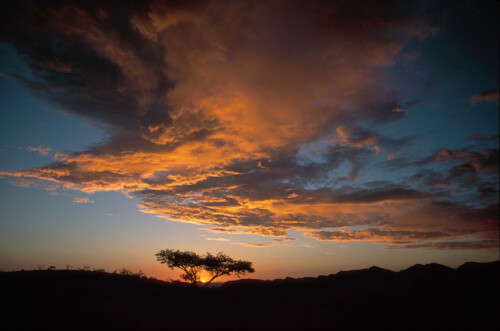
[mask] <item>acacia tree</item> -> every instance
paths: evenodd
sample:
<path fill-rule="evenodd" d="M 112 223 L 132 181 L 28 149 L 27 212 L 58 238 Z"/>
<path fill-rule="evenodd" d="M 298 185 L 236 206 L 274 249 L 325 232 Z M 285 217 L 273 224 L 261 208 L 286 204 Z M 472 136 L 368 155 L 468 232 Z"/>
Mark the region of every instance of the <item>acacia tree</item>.
<path fill-rule="evenodd" d="M 200 279 L 199 274 L 201 270 L 205 270 L 211 275 L 211 279 L 204 285 L 210 284 L 215 279 L 224 275 L 236 274 L 239 277 L 247 272 L 253 273 L 255 271 L 252 266 L 252 262 L 240 260 L 235 260 L 222 253 L 215 255 L 207 252 L 205 256 L 200 256 L 194 252 L 166 249 L 156 253 L 157 259 L 160 263 L 165 264 L 172 269 L 178 268 L 184 271 L 184 274 L 180 276 L 186 281 L 196 284 Z"/>
<path fill-rule="evenodd" d="M 165 264 L 171 269 L 178 268 L 184 271 L 184 274 L 180 277 L 185 280 L 195 284 L 199 281 L 199 272 L 203 269 L 202 258 L 197 254 L 193 252 L 187 251 L 183 251 L 170 249 L 160 250 L 157 254 L 156 252 L 157 259 L 160 263 Z"/>
<path fill-rule="evenodd" d="M 256 270 L 252 267 L 252 262 L 241 260 L 234 260 L 221 252 L 216 255 L 211 255 L 213 254 L 207 252 L 203 260 L 205 270 L 210 273 L 211 279 L 205 284 L 208 285 L 215 279 L 221 276 L 225 275 L 229 275 L 233 273 L 239 277 L 247 272 L 252 273 Z"/>

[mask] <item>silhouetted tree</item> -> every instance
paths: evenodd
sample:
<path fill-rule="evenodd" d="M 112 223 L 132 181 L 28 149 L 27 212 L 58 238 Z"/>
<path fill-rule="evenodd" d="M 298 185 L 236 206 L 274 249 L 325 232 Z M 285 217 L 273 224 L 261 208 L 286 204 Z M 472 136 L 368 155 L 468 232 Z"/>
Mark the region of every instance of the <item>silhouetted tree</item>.
<path fill-rule="evenodd" d="M 216 255 L 211 255 L 213 254 L 207 252 L 207 253 L 203 259 L 203 263 L 204 269 L 210 273 L 211 279 L 205 284 L 208 285 L 215 279 L 221 276 L 226 275 L 235 274 L 239 277 L 247 272 L 252 273 L 255 271 L 252 266 L 252 262 L 240 260 L 234 260 L 228 256 L 220 252 Z"/>
<path fill-rule="evenodd" d="M 185 272 L 181 277 L 181 278 L 194 284 L 196 284 L 199 280 L 199 274 L 203 267 L 202 258 L 197 254 L 193 252 L 187 251 L 183 251 L 170 249 L 160 250 L 157 254 L 156 252 L 157 259 L 160 263 L 165 264 L 171 269 L 178 268 Z"/>
<path fill-rule="evenodd" d="M 252 262 L 240 260 L 235 260 L 228 256 L 222 253 L 215 255 L 207 252 L 205 256 L 200 256 L 194 252 L 166 249 L 156 253 L 157 259 L 160 263 L 165 264 L 172 269 L 178 268 L 184 271 L 184 273 L 181 278 L 194 284 L 196 284 L 199 280 L 199 274 L 202 270 L 206 270 L 211 275 L 211 279 L 205 284 L 208 285 L 215 279 L 224 275 L 228 275 L 235 274 L 239 277 L 247 272 L 253 273 L 255 271 L 252 266 Z"/>

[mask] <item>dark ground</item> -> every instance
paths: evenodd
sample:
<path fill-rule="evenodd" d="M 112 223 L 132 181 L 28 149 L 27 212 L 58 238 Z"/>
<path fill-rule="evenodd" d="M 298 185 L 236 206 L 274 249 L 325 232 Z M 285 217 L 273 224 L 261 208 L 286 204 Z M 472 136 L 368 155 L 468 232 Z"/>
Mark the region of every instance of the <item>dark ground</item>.
<path fill-rule="evenodd" d="M 245 280 L 230 282 L 219 288 L 196 288 L 143 278 L 99 272 L 69 270 L 5 272 L 0 274 L 0 329 L 47 330 L 120 330 L 124 329 L 151 330 L 314 330 L 318 329 L 337 330 L 374 330 L 378 329 L 409 330 L 500 330 L 500 262 L 486 263 L 467 263 L 456 269 L 436 264 L 416 265 L 400 272 L 394 272 L 376 267 L 315 278 L 288 279 L 271 281 Z"/>

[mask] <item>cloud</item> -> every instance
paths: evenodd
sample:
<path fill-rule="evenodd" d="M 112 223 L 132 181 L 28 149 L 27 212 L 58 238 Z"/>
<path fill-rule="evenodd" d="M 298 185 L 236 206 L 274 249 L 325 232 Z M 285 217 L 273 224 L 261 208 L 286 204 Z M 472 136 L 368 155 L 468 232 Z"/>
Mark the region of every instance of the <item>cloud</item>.
<path fill-rule="evenodd" d="M 27 151 L 32 152 L 37 152 L 42 155 L 47 156 L 49 152 L 53 150 L 53 149 L 48 147 L 44 148 L 41 146 L 36 147 L 28 146 L 26 148 Z"/>
<path fill-rule="evenodd" d="M 206 240 L 213 241 L 231 241 L 230 239 L 219 237 L 215 238 L 209 237 L 205 237 Z"/>
<path fill-rule="evenodd" d="M 254 2 L 249 1 L 171 2 L 155 1 L 124 5 L 118 12 L 111 1 L 97 7 L 91 3 L 37 4 L 9 3 L 0 41 L 13 46 L 30 71 L 30 76 L 8 71 L 4 75 L 19 82 L 32 92 L 58 105 L 60 110 L 104 129 L 107 133 L 107 140 L 84 151 L 55 155 L 55 162 L 43 167 L 10 172 L 2 171 L 0 175 L 18 180 L 57 184 L 63 188 L 88 193 L 116 190 L 138 200 L 141 212 L 155 214 L 168 220 L 206 225 L 211 233 L 256 234 L 276 238 L 269 244 L 238 243 L 255 247 L 278 246 L 290 230 L 304 231 L 318 240 L 365 240 L 375 242 L 420 242 L 426 235 L 440 233 L 443 238 L 466 235 L 479 237 L 498 233 L 497 212 L 483 203 L 474 207 L 442 202 L 453 198 L 449 193 L 411 183 L 391 181 L 368 182 L 363 171 L 374 171 L 374 161 L 383 151 L 397 156 L 416 137 L 388 137 L 380 132 L 379 127 L 405 117 L 408 110 L 419 101 L 405 101 L 399 92 L 379 84 L 375 78 L 377 71 L 393 65 L 395 58 L 410 41 L 432 36 L 437 30 L 412 12 L 390 2 L 366 2 L 361 5 L 350 2 Z M 498 151 L 447 151 L 433 155 L 414 168 L 451 163 L 457 173 L 474 171 L 493 173 L 498 167 Z M 363 233 L 349 233 L 352 225 L 369 228 Z M 394 165 L 403 159 L 388 157 Z M 455 182 L 468 176 L 455 176 Z"/>
<path fill-rule="evenodd" d="M 472 105 L 483 102 L 490 103 L 499 103 L 499 90 L 497 89 L 495 90 L 490 90 L 486 91 L 476 94 L 469 98 L 469 101 Z"/>
<path fill-rule="evenodd" d="M 395 107 L 397 108 L 393 108 L 392 111 L 398 113 L 403 113 L 408 111 L 408 109 L 406 108 Z"/>
<path fill-rule="evenodd" d="M 206 228 L 205 230 L 212 232 L 216 232 L 216 233 L 220 232 L 225 233 L 238 234 L 247 233 L 247 230 L 235 228 L 233 227 L 229 228 L 219 227 L 212 227 L 210 228 Z"/>
<path fill-rule="evenodd" d="M 395 170 L 405 168 L 416 167 L 421 169 L 421 174 L 415 174 L 415 176 L 422 176 L 422 173 L 429 170 L 428 167 L 443 164 L 452 167 L 446 171 L 455 172 L 480 172 L 486 175 L 493 174 L 499 171 L 499 150 L 490 148 L 480 148 L 479 145 L 473 145 L 462 149 L 441 149 L 424 158 L 417 160 L 408 157 L 402 158 L 398 158 L 393 156 L 388 158 L 386 165 L 389 169 Z M 490 137 L 482 136 L 475 136 L 475 140 L 483 141 L 487 142 L 495 139 L 496 135 Z M 423 168 L 427 170 L 422 171 Z"/>
<path fill-rule="evenodd" d="M 287 237 L 285 238 L 276 238 L 272 240 L 279 241 L 293 241 L 297 239 L 294 238 Z"/>
<path fill-rule="evenodd" d="M 81 198 L 73 198 L 73 202 L 76 203 L 83 203 L 81 204 L 90 203 L 94 203 L 94 201 L 93 201 L 88 198 L 83 197 Z"/>
<path fill-rule="evenodd" d="M 443 241 L 433 242 L 419 243 L 415 243 L 400 245 L 390 245 L 386 247 L 389 249 L 415 249 L 438 250 L 467 250 L 471 249 L 491 251 L 498 251 L 500 244 L 499 240 L 474 240 L 472 241 Z"/>
<path fill-rule="evenodd" d="M 499 138 L 499 134 L 491 135 L 487 135 L 475 134 L 473 137 L 473 141 L 497 141 Z"/>
<path fill-rule="evenodd" d="M 271 242 L 269 243 L 262 243 L 264 244 L 258 243 L 233 243 L 235 244 L 250 247 L 263 248 L 268 247 L 279 246 L 283 246 L 276 243 Z"/>
<path fill-rule="evenodd" d="M 382 149 L 378 145 L 378 134 L 372 133 L 368 131 L 364 131 L 360 129 L 353 130 L 348 128 L 344 126 L 339 126 L 336 130 L 340 141 L 351 147 L 357 147 L 359 148 L 372 146 L 377 153 L 381 153 Z M 332 141 L 336 141 L 335 139 Z"/>
<path fill-rule="evenodd" d="M 460 238 L 474 238 L 478 240 L 496 240 L 499 233 L 497 224 L 498 210 L 498 203 L 482 208 L 469 207 L 448 202 L 435 201 L 430 203 L 414 203 L 391 207 L 390 215 L 399 215 L 400 219 L 395 220 L 393 216 L 379 226 L 366 226 L 358 230 L 352 230 L 346 226 L 338 230 L 323 230 L 306 232 L 305 236 L 314 238 L 323 241 L 338 241 L 342 242 L 355 241 L 367 241 L 378 244 L 409 245 L 408 248 L 415 247 L 431 240 L 460 240 Z M 470 246 L 472 250 L 474 246 Z"/>
<path fill-rule="evenodd" d="M 448 234 L 441 232 L 426 232 L 405 230 L 407 231 L 399 230 L 382 230 L 378 228 L 371 228 L 366 230 L 348 231 L 350 230 L 326 231 L 319 231 L 306 233 L 306 236 L 314 238 L 323 241 L 371 241 L 377 243 L 389 243 L 395 241 L 399 243 L 411 241 L 420 241 L 448 237 Z"/>
<path fill-rule="evenodd" d="M 499 158 L 499 150 L 487 149 L 481 150 L 477 152 L 475 151 L 457 150 L 441 149 L 423 162 L 431 162 L 435 163 L 448 162 L 457 162 L 455 161 L 466 162 L 460 165 L 463 168 L 469 167 L 475 171 L 494 172 L 498 172 Z"/>

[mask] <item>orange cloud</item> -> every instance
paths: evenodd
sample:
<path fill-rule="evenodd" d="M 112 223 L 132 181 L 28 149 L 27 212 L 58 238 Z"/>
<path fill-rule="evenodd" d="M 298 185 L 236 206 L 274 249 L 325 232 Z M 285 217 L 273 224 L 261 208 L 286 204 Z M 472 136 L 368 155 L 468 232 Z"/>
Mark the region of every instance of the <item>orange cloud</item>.
<path fill-rule="evenodd" d="M 249 247 L 263 248 L 268 247 L 279 246 L 283 246 L 276 243 L 270 242 L 271 243 L 266 243 L 262 244 L 258 243 L 233 243 L 236 244 Z"/>
<path fill-rule="evenodd" d="M 230 241 L 230 239 L 220 237 L 214 238 L 210 237 L 206 237 L 205 239 L 211 241 Z"/>
<path fill-rule="evenodd" d="M 95 201 L 93 201 L 88 198 L 75 198 L 74 197 L 73 202 L 78 203 L 92 203 Z"/>
<path fill-rule="evenodd" d="M 365 147 L 373 147 L 377 153 L 381 153 L 382 149 L 378 145 L 378 134 L 368 133 L 364 132 L 357 136 L 354 131 L 344 126 L 339 126 L 336 130 L 340 140 L 342 142 L 349 146 L 354 147 L 360 148 Z M 336 141 L 334 138 L 332 141 Z"/>

